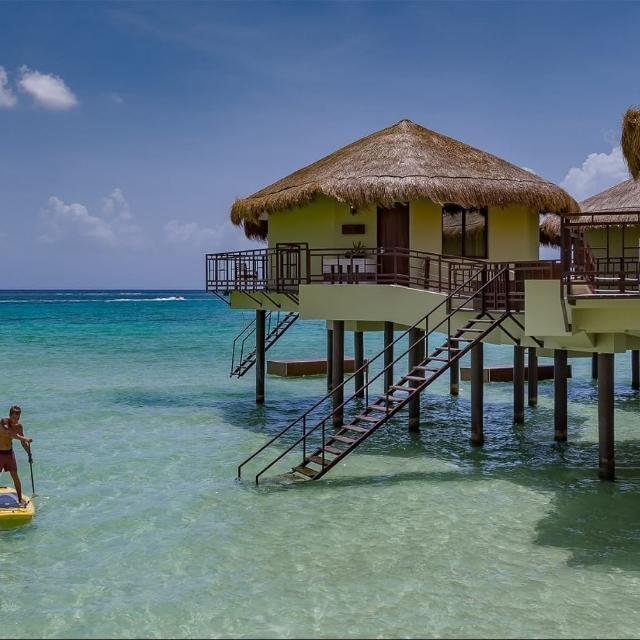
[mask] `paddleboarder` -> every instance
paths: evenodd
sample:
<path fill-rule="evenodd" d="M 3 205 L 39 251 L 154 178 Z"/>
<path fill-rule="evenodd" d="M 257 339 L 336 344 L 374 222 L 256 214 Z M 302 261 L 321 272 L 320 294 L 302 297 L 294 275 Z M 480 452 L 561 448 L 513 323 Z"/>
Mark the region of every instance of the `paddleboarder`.
<path fill-rule="evenodd" d="M 0 472 L 5 471 L 9 472 L 12 478 L 19 502 L 23 507 L 27 504 L 22 498 L 22 489 L 20 479 L 18 473 L 16 459 L 13 451 L 12 440 L 19 440 L 21 443 L 31 462 L 30 446 L 32 439 L 24 436 L 23 428 L 20 422 L 21 410 L 20 406 L 14 405 L 9 409 L 9 417 L 0 419 Z"/>

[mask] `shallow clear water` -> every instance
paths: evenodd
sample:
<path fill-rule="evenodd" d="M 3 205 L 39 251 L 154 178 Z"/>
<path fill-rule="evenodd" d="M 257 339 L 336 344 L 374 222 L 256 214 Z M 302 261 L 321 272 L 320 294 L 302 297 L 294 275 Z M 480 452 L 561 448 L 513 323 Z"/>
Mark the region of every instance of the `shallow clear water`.
<path fill-rule="evenodd" d="M 553 443 L 552 384 L 540 383 L 540 407 L 527 410 L 525 426 L 511 426 L 511 387 L 500 384 L 486 385 L 485 447 L 475 450 L 469 443 L 469 388 L 463 382 L 459 399 L 450 398 L 443 380 L 424 396 L 421 434 L 411 436 L 401 420 L 377 434 L 326 478 L 316 483 L 269 482 L 259 488 L 235 481 L 235 465 L 324 393 L 324 379 L 267 379 L 267 404 L 260 408 L 253 403 L 253 378 L 228 379 L 231 340 L 248 317 L 199 292 L 0 292 L 1 405 L 22 404 L 24 429 L 33 437 L 38 514 L 32 525 L 0 535 L 0 636 L 5 637 L 244 636 L 315 637 L 499 636 L 636 637 L 640 623 L 640 449 L 638 416 L 640 397 L 630 389 L 628 357 L 617 357 L 616 450 L 619 482 L 597 481 L 596 397 L 588 360 L 572 360 L 569 444 Z M 272 350 L 269 357 L 319 356 L 324 353 L 324 324 L 299 321 Z M 510 347 L 489 347 L 485 361 L 509 363 Z M 366 336 L 367 356 L 377 352 L 380 336 Z M 25 455 L 18 453 L 23 484 L 30 485 Z"/>

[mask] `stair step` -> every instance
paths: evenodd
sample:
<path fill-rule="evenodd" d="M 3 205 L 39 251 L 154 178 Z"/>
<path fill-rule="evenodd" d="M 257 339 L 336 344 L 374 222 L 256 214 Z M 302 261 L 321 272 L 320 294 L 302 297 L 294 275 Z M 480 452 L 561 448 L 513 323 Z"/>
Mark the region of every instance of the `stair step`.
<path fill-rule="evenodd" d="M 485 330 L 474 329 L 466 328 L 462 328 L 457 332 L 462 333 L 484 333 Z M 459 340 L 461 338 L 454 338 Z"/>
<path fill-rule="evenodd" d="M 478 319 L 473 319 L 467 322 L 467 325 L 476 324 L 474 323 L 489 324 L 491 323 L 495 320 L 489 319 L 482 319 L 476 318 Z"/>
<path fill-rule="evenodd" d="M 412 392 L 412 390 L 406 387 L 397 385 L 392 385 L 388 388 L 393 389 L 407 392 L 408 393 Z"/>
<path fill-rule="evenodd" d="M 351 424 L 343 426 L 343 429 L 349 430 L 361 433 L 365 433 L 369 430 L 364 428 Z M 355 420 L 377 421 L 377 420 L 370 418 L 365 417 L 367 416 L 358 416 Z"/>
<path fill-rule="evenodd" d="M 426 378 L 421 376 L 404 375 L 403 378 L 404 379 L 412 381 L 424 382 Z"/>
<path fill-rule="evenodd" d="M 302 465 L 301 465 L 297 467 L 294 467 L 293 471 L 301 474 L 311 478 L 315 478 L 318 474 L 319 472 Z"/>
<path fill-rule="evenodd" d="M 342 455 L 345 451 L 331 446 L 329 445 L 323 445 L 323 449 L 327 452 L 337 456 Z"/>
<path fill-rule="evenodd" d="M 400 398 L 396 396 L 390 395 L 383 395 L 378 398 L 378 401 L 383 400 L 385 400 L 389 402 L 400 402 L 405 398 Z"/>
<path fill-rule="evenodd" d="M 356 440 L 345 436 L 337 435 L 333 435 L 328 438 L 330 440 L 335 440 L 346 443 L 347 444 L 352 444 L 356 442 Z"/>
<path fill-rule="evenodd" d="M 378 405 L 372 404 L 374 405 L 368 405 L 367 408 L 368 410 L 377 411 L 382 413 L 386 413 L 391 410 L 390 409 L 390 408 L 384 405 Z"/>
<path fill-rule="evenodd" d="M 365 415 L 360 415 L 355 419 L 357 420 L 361 420 L 367 422 L 374 423 L 378 423 L 380 419 Z M 367 431 L 369 430 L 365 429 L 359 428 L 360 429 L 355 429 L 353 430 Z M 351 426 L 347 427 L 345 428 L 351 428 Z"/>
<path fill-rule="evenodd" d="M 329 459 L 325 458 L 323 463 L 323 460 L 321 456 L 316 455 L 312 455 L 310 456 L 309 456 L 308 460 L 317 464 L 323 467 L 329 466 L 333 459 Z"/>
<path fill-rule="evenodd" d="M 427 367 L 428 366 L 419 365 L 413 367 L 414 370 L 418 370 L 435 372 L 440 370 L 439 368 Z"/>
<path fill-rule="evenodd" d="M 458 352 L 462 349 L 451 347 L 446 346 L 442 346 L 434 350 L 434 352 L 445 351 Z"/>

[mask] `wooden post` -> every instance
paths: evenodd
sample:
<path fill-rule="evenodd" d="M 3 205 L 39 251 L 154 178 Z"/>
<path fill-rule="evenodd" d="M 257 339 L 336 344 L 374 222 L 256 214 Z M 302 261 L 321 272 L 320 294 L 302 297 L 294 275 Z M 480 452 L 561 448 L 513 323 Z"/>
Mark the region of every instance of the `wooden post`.
<path fill-rule="evenodd" d="M 528 404 L 531 408 L 537 406 L 538 394 L 538 362 L 537 351 L 535 347 L 530 347 L 528 350 L 528 372 L 527 376 L 528 382 Z"/>
<path fill-rule="evenodd" d="M 255 366 L 256 374 L 256 390 L 255 399 L 256 403 L 260 404 L 264 403 L 265 393 L 265 332 L 266 310 L 257 309 L 256 312 L 256 362 Z"/>
<path fill-rule="evenodd" d="M 598 420 L 599 442 L 599 475 L 600 479 L 615 480 L 614 433 L 614 354 L 604 353 L 606 354 L 598 354 Z"/>
<path fill-rule="evenodd" d="M 554 426 L 555 430 L 554 437 L 556 441 L 567 441 L 567 351 L 558 349 L 554 351 Z"/>
<path fill-rule="evenodd" d="M 392 345 L 394 338 L 394 324 L 391 322 L 384 322 L 384 346 L 385 350 L 383 359 L 385 369 L 384 376 L 384 386 L 385 392 L 390 386 L 394 384 L 392 363 L 394 359 L 394 348 Z"/>
<path fill-rule="evenodd" d="M 420 329 L 414 328 L 409 331 L 408 337 L 410 349 L 409 354 L 409 369 L 411 375 L 422 376 L 422 372 L 415 372 L 411 370 L 424 359 L 424 331 Z M 409 431 L 419 431 L 420 419 L 420 394 L 416 393 L 408 402 L 409 416 Z M 410 381 L 409 386 L 415 389 L 420 384 L 418 381 Z"/>
<path fill-rule="evenodd" d="M 632 350 L 631 353 L 632 382 L 632 388 L 636 390 L 640 389 L 640 350 Z"/>
<path fill-rule="evenodd" d="M 333 419 L 333 426 L 339 429 L 343 424 L 343 408 L 337 409 L 344 403 L 344 387 L 339 386 L 343 383 L 344 377 L 344 321 L 333 321 L 333 356 L 332 379 L 333 401 L 332 405 L 334 410 Z"/>
<path fill-rule="evenodd" d="M 326 334 L 326 340 L 327 342 L 326 346 L 327 350 L 327 391 L 330 392 L 332 388 L 333 364 L 333 329 L 327 329 Z"/>
<path fill-rule="evenodd" d="M 356 371 L 364 366 L 364 337 L 362 331 L 354 331 L 354 364 Z M 355 387 L 355 393 L 356 397 L 361 398 L 365 397 L 364 387 L 365 381 L 364 370 L 354 376 Z"/>
<path fill-rule="evenodd" d="M 473 445 L 482 445 L 484 442 L 483 427 L 483 394 L 484 382 L 483 359 L 483 343 L 479 342 L 478 344 L 471 348 L 471 441 Z"/>
<path fill-rule="evenodd" d="M 592 362 L 591 373 L 593 381 L 598 379 L 598 354 L 593 352 L 592 357 Z"/>
<path fill-rule="evenodd" d="M 525 348 L 517 345 L 514 348 L 513 383 L 513 422 L 519 424 L 524 423 L 524 400 L 525 358 Z"/>
<path fill-rule="evenodd" d="M 450 364 L 450 394 L 457 396 L 459 393 L 459 359 L 454 362 Z M 451 339 L 449 342 L 449 346 L 453 349 L 457 349 L 459 346 L 459 341 Z"/>

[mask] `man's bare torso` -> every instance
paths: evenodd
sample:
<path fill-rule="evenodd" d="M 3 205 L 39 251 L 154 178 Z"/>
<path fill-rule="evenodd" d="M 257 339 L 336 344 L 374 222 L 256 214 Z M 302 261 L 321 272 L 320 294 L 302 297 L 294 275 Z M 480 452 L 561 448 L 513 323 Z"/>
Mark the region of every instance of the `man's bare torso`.
<path fill-rule="evenodd" d="M 22 424 L 18 423 L 15 427 L 11 427 L 8 419 L 4 418 L 0 420 L 0 450 L 8 450 L 12 448 L 12 433 L 16 433 L 23 436 Z"/>

